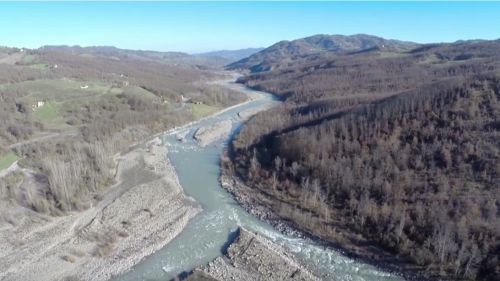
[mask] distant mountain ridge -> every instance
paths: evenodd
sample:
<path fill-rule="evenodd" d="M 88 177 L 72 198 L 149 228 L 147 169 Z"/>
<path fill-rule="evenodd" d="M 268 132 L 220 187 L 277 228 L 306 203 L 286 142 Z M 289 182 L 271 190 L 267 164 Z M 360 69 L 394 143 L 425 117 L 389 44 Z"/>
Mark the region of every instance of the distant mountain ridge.
<path fill-rule="evenodd" d="M 164 52 L 160 51 L 144 50 L 136 50 L 122 49 L 112 46 L 92 46 L 84 47 L 76 45 L 75 46 L 61 45 L 48 45 L 40 48 L 41 51 L 51 51 L 62 52 L 72 54 L 80 54 L 124 58 L 130 58 L 142 60 L 154 60 L 167 61 L 175 63 L 186 63 L 191 64 L 198 63 L 201 65 L 205 65 L 209 64 L 218 66 L 222 66 L 242 59 L 250 56 L 264 49 L 265 48 L 249 48 L 237 50 L 221 50 L 196 54 L 190 54 L 182 52 L 168 51 Z"/>
<path fill-rule="evenodd" d="M 253 72 L 258 72 L 272 69 L 275 64 L 283 64 L 289 61 L 312 55 L 337 54 L 370 50 L 380 50 L 395 51 L 408 50 L 420 46 L 417 43 L 388 39 L 370 35 L 360 34 L 348 36 L 342 35 L 327 35 L 321 34 L 290 41 L 281 41 L 259 52 L 237 62 L 228 65 L 227 68 L 231 70 L 242 69 L 247 69 Z"/>
<path fill-rule="evenodd" d="M 203 68 L 220 67 L 232 61 L 220 57 L 192 55 L 184 52 L 166 52 L 147 50 L 136 50 L 122 49 L 112 46 L 94 46 L 82 47 L 77 45 L 73 46 L 63 45 L 48 45 L 37 49 L 43 52 L 60 52 L 75 55 L 87 55 L 111 57 L 122 59 L 133 59 L 137 60 L 161 62 L 171 64 L 184 64 Z"/>
<path fill-rule="evenodd" d="M 235 62 L 250 56 L 265 49 L 265 48 L 261 47 L 259 48 L 248 48 L 236 50 L 222 50 L 196 54 L 197 56 L 208 57 L 216 57 L 228 60 L 230 62 Z"/>
<path fill-rule="evenodd" d="M 174 57 L 178 57 L 189 56 L 189 54 L 181 52 L 164 52 L 148 50 L 135 50 L 123 49 L 112 46 L 90 46 L 84 47 L 77 45 L 70 46 L 68 45 L 47 45 L 41 47 L 40 50 L 51 51 L 59 51 L 76 54 L 80 54 L 85 53 L 90 54 L 113 55 L 135 54 L 138 55 L 157 55 Z"/>

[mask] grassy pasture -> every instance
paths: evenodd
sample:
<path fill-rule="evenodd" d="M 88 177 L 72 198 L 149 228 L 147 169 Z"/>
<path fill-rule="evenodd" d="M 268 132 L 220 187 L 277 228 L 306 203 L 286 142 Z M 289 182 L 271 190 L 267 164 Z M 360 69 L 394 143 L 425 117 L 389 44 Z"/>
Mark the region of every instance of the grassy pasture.
<path fill-rule="evenodd" d="M 21 158 L 14 154 L 16 153 L 10 152 L 5 155 L 0 157 L 0 171 L 1 171 L 8 168 L 9 167 L 16 161 Z"/>
<path fill-rule="evenodd" d="M 52 102 L 48 102 L 50 103 L 47 103 L 43 106 L 39 108 L 35 111 L 35 115 L 39 120 L 43 121 L 48 122 L 52 121 L 58 117 L 58 105 Z"/>
<path fill-rule="evenodd" d="M 119 93 L 119 91 L 113 91 L 111 85 L 98 82 L 83 82 L 65 79 L 61 79 L 57 80 L 43 80 L 25 81 L 18 83 L 7 85 L 2 85 L 8 89 L 17 90 L 27 92 L 28 96 L 39 100 L 41 99 L 47 101 L 62 101 L 85 98 L 108 93 Z M 88 86 L 87 89 L 83 87 Z"/>
<path fill-rule="evenodd" d="M 220 109 L 218 107 L 202 104 L 192 104 L 191 106 L 191 110 L 193 114 L 196 118 L 200 118 L 215 113 L 215 112 Z"/>
<path fill-rule="evenodd" d="M 124 91 L 122 92 L 126 92 L 127 94 L 143 98 L 147 100 L 152 100 L 158 98 L 157 96 L 150 92 L 140 87 L 132 86 L 128 86 L 122 90 Z"/>
<path fill-rule="evenodd" d="M 66 79 L 57 79 L 55 80 L 41 80 L 25 81 L 17 83 L 0 85 L 0 89 L 7 91 L 14 91 L 23 92 L 27 94 L 24 98 L 34 101 L 57 102 L 59 103 L 68 101 L 75 102 L 90 98 L 96 98 L 103 95 L 116 95 L 124 93 L 143 98 L 147 100 L 152 100 L 157 98 L 154 94 L 142 88 L 134 86 L 127 86 L 123 88 L 115 87 L 110 84 L 95 81 L 85 82 Z"/>
<path fill-rule="evenodd" d="M 426 56 L 426 57 L 422 60 L 417 63 L 419 64 L 435 64 L 441 62 L 437 55 L 434 54 Z"/>
<path fill-rule="evenodd" d="M 397 58 L 404 57 L 409 55 L 408 53 L 398 52 L 384 51 L 380 51 L 379 53 L 379 57 L 382 58 Z"/>
<path fill-rule="evenodd" d="M 50 67 L 46 64 L 40 63 L 36 64 L 33 64 L 29 66 L 30 68 L 40 70 L 44 70 L 49 68 Z"/>
<path fill-rule="evenodd" d="M 94 58 L 95 56 L 91 54 L 85 53 L 81 54 L 79 54 L 80 57 L 87 58 Z"/>
<path fill-rule="evenodd" d="M 64 118 L 64 114 L 63 110 L 71 104 L 75 102 L 48 102 L 41 107 L 35 110 L 34 114 L 35 118 L 43 124 L 48 129 L 66 129 L 70 127 L 70 126 L 66 124 L 66 119 Z"/>
<path fill-rule="evenodd" d="M 26 64 L 30 64 L 34 63 L 37 58 L 35 55 L 33 55 L 29 54 L 31 55 L 26 55 L 22 58 L 22 62 Z"/>

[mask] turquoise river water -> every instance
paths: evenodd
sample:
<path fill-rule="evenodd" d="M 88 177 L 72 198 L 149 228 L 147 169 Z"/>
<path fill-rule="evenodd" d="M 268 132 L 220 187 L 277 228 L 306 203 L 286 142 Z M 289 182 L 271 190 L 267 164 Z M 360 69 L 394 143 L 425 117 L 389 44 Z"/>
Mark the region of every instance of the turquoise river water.
<path fill-rule="evenodd" d="M 245 211 L 221 186 L 218 180 L 220 173 L 219 158 L 228 140 L 220 141 L 204 148 L 199 147 L 191 137 L 199 127 L 210 125 L 223 120 L 232 120 L 234 132 L 243 125 L 243 121 L 238 116 L 238 112 L 276 102 L 270 94 L 254 91 L 229 82 L 226 86 L 261 95 L 260 99 L 235 107 L 215 116 L 203 119 L 179 130 L 183 132 L 188 131 L 186 138 L 187 142 L 182 143 L 176 139 L 176 135 L 179 131 L 167 133 L 162 137 L 164 144 L 169 147 L 168 156 L 175 168 L 185 193 L 192 197 L 202 205 L 203 211 L 190 221 L 182 233 L 163 248 L 145 259 L 126 274 L 115 279 L 120 281 L 157 280 L 168 280 L 185 271 L 189 271 L 197 266 L 205 264 L 221 255 L 221 250 L 232 233 L 239 225 L 259 233 L 289 250 L 296 256 L 298 260 L 324 280 L 381 281 L 403 280 L 403 278 L 380 270 L 370 265 L 351 259 L 332 249 L 317 245 L 310 240 L 285 236 L 266 223 L 259 220 Z"/>

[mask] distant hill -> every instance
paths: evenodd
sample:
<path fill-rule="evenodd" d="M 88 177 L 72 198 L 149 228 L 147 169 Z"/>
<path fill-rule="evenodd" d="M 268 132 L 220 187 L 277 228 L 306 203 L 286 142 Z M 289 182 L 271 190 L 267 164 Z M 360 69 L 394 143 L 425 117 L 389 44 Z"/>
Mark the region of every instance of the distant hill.
<path fill-rule="evenodd" d="M 73 55 L 94 56 L 103 56 L 109 58 L 123 59 L 123 58 L 146 61 L 151 61 L 177 65 L 182 65 L 195 66 L 199 68 L 209 68 L 220 67 L 230 62 L 222 58 L 213 56 L 202 56 L 192 55 L 181 52 L 164 52 L 145 50 L 134 50 L 122 49 L 111 46 L 93 46 L 87 47 L 62 45 L 60 46 L 45 46 L 40 48 L 39 51 L 61 52 Z"/>
<path fill-rule="evenodd" d="M 266 71 L 273 69 L 279 65 L 283 65 L 288 62 L 313 55 L 326 56 L 338 54 L 343 54 L 351 52 L 370 51 L 376 50 L 397 51 L 408 50 L 417 46 L 417 43 L 386 39 L 369 35 L 359 34 L 350 36 L 338 35 L 316 35 L 291 41 L 281 41 L 259 52 L 237 62 L 230 64 L 227 68 L 232 70 L 239 69 L 245 69 L 254 72 Z"/>
<path fill-rule="evenodd" d="M 228 62 L 229 63 L 241 60 L 265 49 L 266 48 L 245 48 L 247 49 L 233 50 L 223 50 L 203 53 L 197 54 L 197 56 L 206 57 L 212 57 L 221 58 L 227 60 Z"/>
<path fill-rule="evenodd" d="M 112 46 L 96 46 L 82 47 L 77 45 L 73 46 L 61 45 L 48 45 L 40 48 L 40 50 L 51 51 L 57 51 L 74 54 L 89 54 L 111 56 L 121 56 L 134 55 L 140 57 L 145 57 L 172 58 L 185 57 L 190 56 L 186 53 L 178 52 L 163 52 L 144 50 L 132 50 L 122 49 Z"/>

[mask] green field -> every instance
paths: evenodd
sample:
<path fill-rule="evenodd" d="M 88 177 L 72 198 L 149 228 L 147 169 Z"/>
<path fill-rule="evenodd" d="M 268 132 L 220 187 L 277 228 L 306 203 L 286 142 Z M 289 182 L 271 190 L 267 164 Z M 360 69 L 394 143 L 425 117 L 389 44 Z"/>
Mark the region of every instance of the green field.
<path fill-rule="evenodd" d="M 146 99 L 153 99 L 157 98 L 157 96 L 150 92 L 140 87 L 131 86 L 127 86 L 124 90 L 125 91 L 129 94 Z"/>
<path fill-rule="evenodd" d="M 10 86 L 28 92 L 30 97 L 34 98 L 55 101 L 64 101 L 66 100 L 83 98 L 98 95 L 104 94 L 111 90 L 111 86 L 106 84 L 97 82 L 93 83 L 82 82 L 66 79 L 62 80 L 44 80 L 26 81 L 14 84 Z"/>
<path fill-rule="evenodd" d="M 121 92 L 121 90 L 117 88 L 113 88 L 111 85 L 99 82 L 83 82 L 66 79 L 59 79 L 57 80 L 41 80 L 27 81 L 6 85 L 2 85 L 1 87 L 6 90 L 16 90 L 28 93 L 28 97 L 35 100 L 52 101 L 59 101 L 59 102 L 96 96 L 110 93 L 117 94 Z"/>
<path fill-rule="evenodd" d="M 434 55 L 427 56 L 422 60 L 417 63 L 419 64 L 430 64 L 437 63 L 441 62 L 437 55 L 433 54 Z"/>
<path fill-rule="evenodd" d="M 0 158 L 0 171 L 1 171 L 9 167 L 16 161 L 19 159 L 20 159 L 15 153 L 11 152 L 9 152 L 9 153 Z"/>
<path fill-rule="evenodd" d="M 91 54 L 85 53 L 84 54 L 80 54 L 79 56 L 85 58 L 94 58 L 95 56 Z"/>
<path fill-rule="evenodd" d="M 7 90 L 16 90 L 28 93 L 28 97 L 37 100 L 61 102 L 71 100 L 80 99 L 110 94 L 116 95 L 124 92 L 124 90 L 131 94 L 140 96 L 148 99 L 157 98 L 154 94 L 142 88 L 133 86 L 128 86 L 124 88 L 113 87 L 111 84 L 100 82 L 95 82 L 89 81 L 85 82 L 66 79 L 59 79 L 55 80 L 41 80 L 27 81 L 6 85 L 1 85 L 0 88 Z"/>
<path fill-rule="evenodd" d="M 220 108 L 213 106 L 211 106 L 203 104 L 192 104 L 191 106 L 191 110 L 193 114 L 196 118 L 200 118 L 215 113 Z"/>
<path fill-rule="evenodd" d="M 36 60 L 36 56 L 34 55 L 26 55 L 22 58 L 22 62 L 26 64 L 30 64 L 34 62 Z"/>
<path fill-rule="evenodd" d="M 384 51 L 380 51 L 379 54 L 380 58 L 397 58 L 404 57 L 410 55 L 407 53 L 398 52 Z"/>
<path fill-rule="evenodd" d="M 49 66 L 46 64 L 35 64 L 28 66 L 33 69 L 44 70 L 48 68 Z"/>
<path fill-rule="evenodd" d="M 35 111 L 35 116 L 42 121 L 48 122 L 52 121 L 58 117 L 58 113 L 57 106 L 55 103 L 50 102 L 48 103 L 47 103 L 43 106 L 39 108 Z"/>
<path fill-rule="evenodd" d="M 61 107 L 65 107 L 64 103 L 51 102 L 47 102 L 46 104 L 41 107 L 36 109 L 34 113 L 35 118 L 39 121 L 44 124 L 46 129 L 65 129 L 69 127 L 67 124 L 62 112 L 60 112 Z"/>

